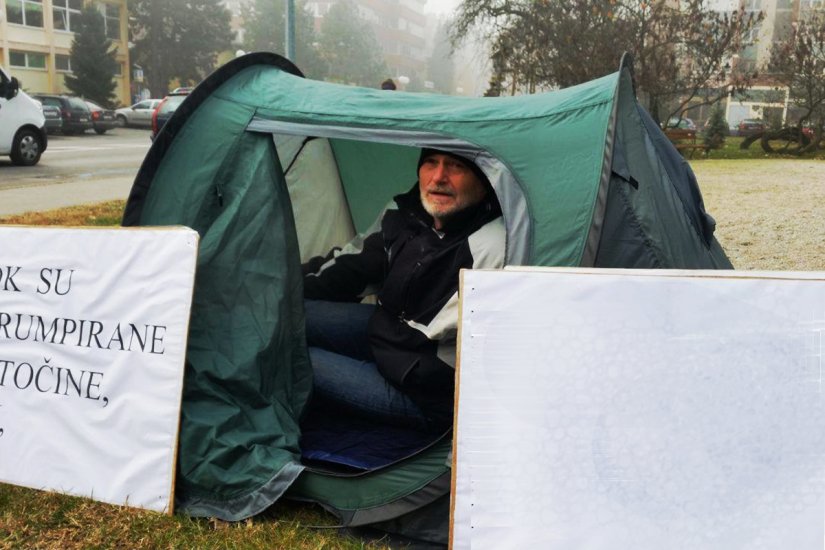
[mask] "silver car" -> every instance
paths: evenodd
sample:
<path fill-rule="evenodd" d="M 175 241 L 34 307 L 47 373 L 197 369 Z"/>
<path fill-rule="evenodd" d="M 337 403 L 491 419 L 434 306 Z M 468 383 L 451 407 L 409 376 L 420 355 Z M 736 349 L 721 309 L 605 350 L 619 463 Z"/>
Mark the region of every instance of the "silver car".
<path fill-rule="evenodd" d="M 129 107 L 120 108 L 115 111 L 116 120 L 119 126 L 134 126 L 151 127 L 152 121 L 152 115 L 155 109 L 162 100 L 160 99 L 146 99 L 135 104 Z"/>

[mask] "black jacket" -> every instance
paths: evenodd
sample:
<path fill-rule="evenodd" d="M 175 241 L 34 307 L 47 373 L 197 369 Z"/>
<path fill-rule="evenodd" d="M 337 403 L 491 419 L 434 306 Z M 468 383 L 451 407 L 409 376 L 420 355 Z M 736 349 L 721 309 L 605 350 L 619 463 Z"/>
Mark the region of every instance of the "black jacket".
<path fill-rule="evenodd" d="M 382 375 L 413 399 L 435 423 L 442 424 L 452 419 L 456 334 L 457 330 L 459 270 L 463 268 L 503 267 L 505 254 L 505 230 L 499 206 L 492 194 L 481 204 L 458 214 L 438 232 L 433 228 L 433 219 L 422 207 L 417 183 L 409 192 L 395 197 L 393 203 L 366 234 L 360 235 L 340 251 L 334 251 L 325 258 L 314 258 L 304 265 L 305 298 L 339 301 L 356 301 L 377 291 L 378 305 L 369 323 L 369 335 L 375 360 Z"/>

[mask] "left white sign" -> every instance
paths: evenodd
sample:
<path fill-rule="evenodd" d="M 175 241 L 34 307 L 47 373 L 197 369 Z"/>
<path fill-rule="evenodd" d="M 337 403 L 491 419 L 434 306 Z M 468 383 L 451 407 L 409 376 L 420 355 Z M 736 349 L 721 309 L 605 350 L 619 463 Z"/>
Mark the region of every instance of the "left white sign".
<path fill-rule="evenodd" d="M 0 226 L 0 482 L 94 498 L 100 501 L 172 513 L 173 487 L 186 344 L 196 265 L 198 233 L 186 228 L 97 229 Z"/>

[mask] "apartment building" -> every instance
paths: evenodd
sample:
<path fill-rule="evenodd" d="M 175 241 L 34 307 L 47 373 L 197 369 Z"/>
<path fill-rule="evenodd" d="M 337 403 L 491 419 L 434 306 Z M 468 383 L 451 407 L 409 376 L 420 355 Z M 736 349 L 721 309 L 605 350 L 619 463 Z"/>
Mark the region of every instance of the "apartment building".
<path fill-rule="evenodd" d="M 816 12 L 825 13 L 825 0 L 707 0 L 708 7 L 721 12 L 729 12 L 743 7 L 746 13 L 756 14 L 760 12 L 765 16 L 744 39 L 746 45 L 731 63 L 737 67 L 749 70 L 758 70 L 760 75 L 752 88 L 745 93 L 729 98 L 725 105 L 726 117 L 732 127 L 745 118 L 769 118 L 769 113 L 773 113 L 785 123 L 791 106 L 791 100 L 786 87 L 777 85 L 768 69 L 773 45 L 786 39 L 795 23 L 804 20 Z"/>
<path fill-rule="evenodd" d="M 58 93 L 68 92 L 64 79 L 72 70 L 69 54 L 74 34 L 73 28 L 83 6 L 89 4 L 97 7 L 103 15 L 107 35 L 116 45 L 118 66 L 116 96 L 122 104 L 127 105 L 131 103 L 128 46 L 128 16 L 126 0 L 0 0 L 0 63 L 21 81 L 22 86 L 27 92 Z"/>
<path fill-rule="evenodd" d="M 353 0 L 353 4 L 357 7 L 360 16 L 370 24 L 383 51 L 385 61 L 393 77 L 418 75 L 421 79 L 426 78 L 427 61 L 430 54 L 428 47 L 428 19 L 424 12 L 426 0 Z M 321 22 L 331 7 L 337 0 L 306 1 L 306 6 L 315 16 L 316 28 L 320 28 Z"/>

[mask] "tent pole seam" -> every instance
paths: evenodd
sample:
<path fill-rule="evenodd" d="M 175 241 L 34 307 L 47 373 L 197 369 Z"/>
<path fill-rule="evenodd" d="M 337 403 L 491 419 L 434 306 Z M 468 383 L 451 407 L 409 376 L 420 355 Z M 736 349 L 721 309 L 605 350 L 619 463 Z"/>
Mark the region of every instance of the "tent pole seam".
<path fill-rule="evenodd" d="M 589 232 L 586 240 L 585 247 L 581 255 L 579 266 L 584 267 L 593 267 L 598 250 L 606 208 L 609 182 L 612 171 L 612 160 L 617 128 L 618 108 L 623 74 L 620 70 L 614 92 L 612 108 L 606 131 L 605 144 L 601 174 Z"/>

